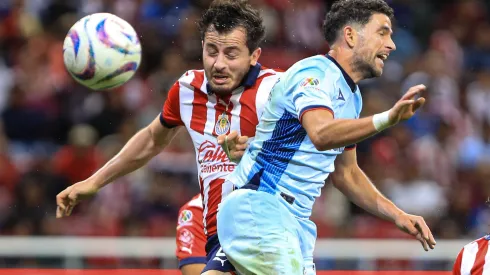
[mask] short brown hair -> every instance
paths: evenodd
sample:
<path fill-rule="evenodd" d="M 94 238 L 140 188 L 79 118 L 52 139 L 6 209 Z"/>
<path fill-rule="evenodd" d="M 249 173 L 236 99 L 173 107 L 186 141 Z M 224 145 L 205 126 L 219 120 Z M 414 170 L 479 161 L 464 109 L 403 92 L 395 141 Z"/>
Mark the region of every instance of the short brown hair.
<path fill-rule="evenodd" d="M 212 26 L 214 30 L 221 34 L 230 32 L 238 27 L 242 27 L 246 30 L 247 40 L 247 46 L 251 54 L 258 47 L 265 37 L 265 28 L 263 25 L 263 20 L 258 10 L 254 9 L 248 2 L 247 0 L 214 0 L 209 7 L 203 14 L 199 22 L 199 28 L 201 35 L 201 39 L 204 40 L 206 32 L 210 31 L 210 27 Z"/>
<path fill-rule="evenodd" d="M 378 13 L 384 14 L 390 18 L 393 22 L 394 14 L 393 10 L 384 0 L 341 0 L 334 3 L 326 15 L 323 27 L 324 36 L 328 44 L 331 45 L 335 42 L 344 26 L 348 24 L 356 23 L 362 26 L 368 23 L 372 15 Z"/>

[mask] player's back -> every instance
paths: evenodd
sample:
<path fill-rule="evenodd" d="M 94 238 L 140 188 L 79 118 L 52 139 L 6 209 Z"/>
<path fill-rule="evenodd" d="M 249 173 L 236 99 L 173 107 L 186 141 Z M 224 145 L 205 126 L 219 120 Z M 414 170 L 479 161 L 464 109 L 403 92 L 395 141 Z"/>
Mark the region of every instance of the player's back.
<path fill-rule="evenodd" d="M 292 208 L 292 212 L 299 217 L 309 217 L 315 198 L 320 195 L 320 190 L 329 173 L 334 172 L 334 161 L 337 155 L 342 153 L 344 148 L 325 151 L 318 151 L 313 144 L 301 124 L 302 115 L 308 111 L 321 108 L 331 111 L 335 118 L 358 118 L 362 107 L 362 99 L 358 88 L 354 83 L 333 59 L 324 55 L 319 55 L 304 59 L 295 64 L 281 76 L 273 89 L 256 130 L 256 136 L 234 173 L 228 179 L 237 186 L 252 185 L 259 190 L 274 194 L 279 190 L 295 198 Z"/>
<path fill-rule="evenodd" d="M 490 253 L 489 255 L 488 250 L 490 243 L 490 235 L 487 235 L 468 244 L 460 251 L 454 265 L 453 272 L 454 275 L 467 275 L 484 274 L 482 275 L 490 274 Z"/>

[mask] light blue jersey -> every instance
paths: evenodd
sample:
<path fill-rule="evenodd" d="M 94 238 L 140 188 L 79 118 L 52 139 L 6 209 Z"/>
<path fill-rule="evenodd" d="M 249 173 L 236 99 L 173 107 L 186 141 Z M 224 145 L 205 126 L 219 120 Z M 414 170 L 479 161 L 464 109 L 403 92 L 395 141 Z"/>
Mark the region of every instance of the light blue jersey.
<path fill-rule="evenodd" d="M 313 252 L 316 239 L 316 226 L 310 219 L 314 200 L 318 197 L 328 175 L 334 171 L 334 163 L 336 156 L 342 153 L 346 148 L 341 148 L 325 151 L 317 151 L 301 124 L 302 117 L 306 112 L 316 109 L 328 109 L 336 118 L 351 119 L 359 118 L 362 106 L 362 100 L 359 89 L 332 57 L 320 55 L 301 60 L 284 73 L 274 87 L 256 130 L 255 139 L 250 143 L 249 148 L 234 171 L 227 179 L 239 189 L 231 193 L 221 204 L 218 213 L 218 236 L 224 252 L 239 274 L 261 274 L 314 275 Z"/>
<path fill-rule="evenodd" d="M 322 55 L 318 55 L 300 61 L 287 70 L 272 90 L 269 104 L 267 104 L 256 130 L 256 136 L 249 146 L 248 150 L 233 173 L 227 179 L 240 188 L 247 184 L 257 185 L 259 190 L 275 194 L 278 190 L 294 197 L 295 200 L 290 209 L 295 216 L 302 218 L 309 218 L 315 198 L 318 197 L 328 175 L 334 171 L 334 163 L 336 156 L 344 152 L 344 147 L 326 151 L 318 151 L 313 144 L 301 124 L 301 117 L 308 111 L 316 109 L 326 109 L 331 111 L 335 118 L 350 119 L 359 118 L 362 106 L 362 98 L 358 87 L 332 57 Z"/>

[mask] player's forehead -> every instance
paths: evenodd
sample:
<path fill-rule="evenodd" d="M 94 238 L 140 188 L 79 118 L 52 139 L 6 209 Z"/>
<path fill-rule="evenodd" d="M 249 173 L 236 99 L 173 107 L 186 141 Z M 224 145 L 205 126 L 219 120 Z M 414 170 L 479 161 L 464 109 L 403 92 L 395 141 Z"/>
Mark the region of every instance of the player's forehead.
<path fill-rule="evenodd" d="M 380 30 L 385 30 L 390 32 L 390 33 L 394 32 L 392 30 L 392 24 L 391 20 L 387 15 L 380 13 L 376 13 L 371 16 L 371 17 L 369 21 L 365 26 L 366 29 L 376 32 Z"/>
<path fill-rule="evenodd" d="M 206 32 L 204 36 L 204 45 L 211 46 L 219 47 L 220 48 L 237 47 L 239 48 L 247 46 L 247 36 L 245 28 L 241 27 L 237 27 L 227 32 L 217 32 L 212 25 Z"/>

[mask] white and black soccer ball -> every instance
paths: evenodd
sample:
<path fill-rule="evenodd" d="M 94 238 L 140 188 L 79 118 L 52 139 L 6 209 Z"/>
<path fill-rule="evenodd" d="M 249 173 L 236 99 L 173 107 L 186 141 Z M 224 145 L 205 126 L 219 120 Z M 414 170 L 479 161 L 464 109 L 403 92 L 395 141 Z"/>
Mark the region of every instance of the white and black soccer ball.
<path fill-rule="evenodd" d="M 72 26 L 64 40 L 63 51 L 64 62 L 67 70 L 76 81 L 89 88 L 95 90 L 103 90 L 118 87 L 125 83 L 133 77 L 139 66 L 141 61 L 141 45 L 136 32 L 132 26 L 124 20 L 110 13 L 96 13 L 84 17 L 78 21 Z"/>

